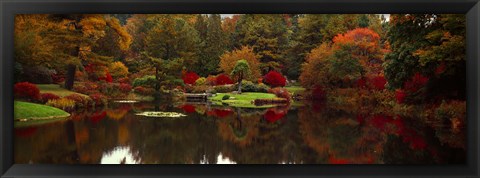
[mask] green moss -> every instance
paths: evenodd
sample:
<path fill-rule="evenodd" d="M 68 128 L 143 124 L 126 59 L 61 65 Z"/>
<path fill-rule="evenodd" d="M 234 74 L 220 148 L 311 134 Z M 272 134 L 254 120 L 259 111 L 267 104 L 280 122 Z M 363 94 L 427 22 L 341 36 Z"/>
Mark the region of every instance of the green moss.
<path fill-rule="evenodd" d="M 73 94 L 77 94 L 85 97 L 89 97 L 88 96 L 83 94 L 71 91 L 64 88 L 60 87 L 60 85 L 56 84 L 37 84 L 38 89 L 39 87 L 40 93 L 51 93 L 57 95 L 61 97 L 67 96 Z"/>
<path fill-rule="evenodd" d="M 25 102 L 15 101 L 14 104 L 14 112 L 15 126 L 32 125 L 36 124 L 40 124 L 67 118 L 70 114 L 60 109 L 44 105 L 37 104 Z"/>

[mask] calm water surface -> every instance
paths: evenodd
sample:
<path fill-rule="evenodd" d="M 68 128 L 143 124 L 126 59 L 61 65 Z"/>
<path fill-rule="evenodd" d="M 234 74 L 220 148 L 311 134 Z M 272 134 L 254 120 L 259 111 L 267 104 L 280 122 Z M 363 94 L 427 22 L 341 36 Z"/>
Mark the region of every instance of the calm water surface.
<path fill-rule="evenodd" d="M 15 163 L 94 164 L 226 164 L 232 163 L 243 164 L 406 164 L 454 164 L 465 163 L 465 138 L 450 134 L 448 124 L 442 125 L 425 122 L 418 118 L 411 118 L 387 114 L 366 115 L 332 108 L 319 103 L 279 107 L 267 109 L 256 109 L 234 108 L 204 104 L 186 104 L 174 105 L 169 102 L 163 103 L 139 103 L 129 104 L 111 103 L 107 109 L 74 113 L 69 120 L 36 126 L 15 129 Z M 188 116 L 177 118 L 152 118 L 134 115 L 143 111 L 169 111 L 182 113 Z"/>

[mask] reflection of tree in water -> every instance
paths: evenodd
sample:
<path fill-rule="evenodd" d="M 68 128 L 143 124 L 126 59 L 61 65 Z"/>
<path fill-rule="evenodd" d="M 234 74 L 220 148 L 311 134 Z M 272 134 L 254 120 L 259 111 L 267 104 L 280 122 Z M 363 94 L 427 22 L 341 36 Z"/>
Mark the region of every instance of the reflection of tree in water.
<path fill-rule="evenodd" d="M 134 103 L 136 104 L 112 104 L 105 110 L 79 112 L 72 115 L 72 120 L 16 130 L 15 147 L 15 159 L 15 163 L 99 163 L 104 155 L 120 148 L 127 148 L 134 162 L 162 164 L 169 163 L 217 163 L 219 154 L 239 164 L 314 163 L 334 164 L 355 163 L 457 163 L 465 162 L 465 150 L 460 148 L 456 149 L 441 144 L 435 131 L 417 119 L 405 118 L 378 113 L 369 115 L 366 111 L 358 114 L 345 108 L 332 108 L 325 104 L 310 105 L 291 110 L 287 107 L 264 109 L 235 109 L 227 107 L 215 107 L 194 105 L 194 112 L 183 118 L 151 118 L 135 116 L 136 111 L 151 111 L 156 108 L 162 111 L 186 112 L 170 104 Z"/>
<path fill-rule="evenodd" d="M 37 126 L 31 127 L 35 129 L 35 133 L 28 135 L 18 135 L 19 131 L 15 136 L 14 141 L 14 148 L 15 152 L 14 159 L 15 163 L 75 163 L 76 155 L 75 153 L 76 149 L 74 143 L 71 142 L 73 138 L 69 138 L 65 133 L 68 128 L 66 123 L 72 121 L 63 121 Z"/>
<path fill-rule="evenodd" d="M 310 109 L 301 109 L 298 114 L 300 126 L 300 130 L 304 139 L 305 143 L 317 152 L 317 163 L 328 164 L 340 164 L 351 163 L 356 164 L 375 163 L 379 163 L 376 145 L 382 141 L 381 133 L 371 130 L 360 125 L 358 121 L 354 120 L 355 116 L 350 112 L 329 108 L 325 107 L 326 105 L 316 104 Z M 323 108 L 319 108 L 319 106 L 325 106 Z"/>
<path fill-rule="evenodd" d="M 140 138 L 138 139 L 133 139 L 130 144 L 131 149 L 135 152 L 138 152 L 143 164 L 144 163 L 156 163 L 160 164 L 165 163 L 199 163 L 203 161 L 211 163 L 215 163 L 218 155 L 218 137 L 216 137 L 216 129 L 214 123 L 212 121 L 202 120 L 201 116 L 196 114 L 192 114 L 187 117 L 171 119 L 172 118 L 158 118 L 154 119 L 150 118 L 143 118 L 139 125 L 131 128 L 130 133 L 132 138 Z"/>

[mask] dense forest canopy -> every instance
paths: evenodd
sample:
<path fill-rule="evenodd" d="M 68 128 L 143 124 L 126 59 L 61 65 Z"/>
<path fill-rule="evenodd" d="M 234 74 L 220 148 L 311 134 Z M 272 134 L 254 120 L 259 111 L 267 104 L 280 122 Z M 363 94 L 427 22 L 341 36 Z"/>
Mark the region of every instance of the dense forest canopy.
<path fill-rule="evenodd" d="M 380 14 L 251 14 L 223 16 L 219 14 L 115 14 L 112 15 L 16 15 L 15 38 L 16 80 L 40 83 L 52 83 L 59 78 L 65 80 L 65 88 L 71 89 L 75 81 L 84 80 L 76 77 L 82 76 L 88 80 L 104 79 L 111 75 L 112 62 L 125 67 L 129 70 L 124 77 L 136 78 L 150 75 L 155 76 L 155 85 L 157 90 L 162 86 L 175 86 L 187 72 L 194 72 L 202 77 L 206 77 L 223 73 L 229 75 L 238 60 L 245 59 L 251 68 L 252 75 L 247 76 L 247 80 L 254 81 L 271 71 L 281 72 L 290 81 L 300 81 L 304 87 L 327 86 L 345 87 L 354 85 L 355 81 L 366 77 L 385 76 L 388 89 L 402 89 L 406 83 L 415 76 L 429 77 L 430 88 L 446 82 L 452 84 L 440 91 L 452 97 L 462 97 L 464 93 L 461 88 L 454 88 L 465 81 L 465 18 L 461 15 L 439 14 L 393 14 L 386 18 Z M 114 79 L 121 79 L 117 74 Z"/>

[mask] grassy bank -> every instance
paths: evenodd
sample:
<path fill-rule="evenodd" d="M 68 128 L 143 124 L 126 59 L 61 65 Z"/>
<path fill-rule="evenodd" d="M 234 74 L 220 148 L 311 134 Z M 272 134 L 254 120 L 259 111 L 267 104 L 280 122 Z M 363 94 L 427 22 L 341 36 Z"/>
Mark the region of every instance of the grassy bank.
<path fill-rule="evenodd" d="M 67 96 L 73 94 L 77 94 L 85 97 L 89 97 L 88 96 L 83 94 L 71 91 L 68 90 L 61 87 L 57 84 L 37 84 L 38 89 L 39 87 L 40 93 L 51 93 L 57 95 L 61 97 Z"/>
<path fill-rule="evenodd" d="M 53 119 L 64 118 L 70 116 L 70 114 L 60 109 L 52 107 L 39 104 L 30 103 L 26 102 L 16 101 L 14 103 L 15 115 L 14 113 L 15 121 L 22 121 L 43 120 L 48 120 Z"/>
<path fill-rule="evenodd" d="M 217 93 L 216 96 L 209 98 L 209 100 L 213 102 L 215 104 L 220 104 L 218 105 L 226 104 L 233 107 L 254 108 L 268 108 L 273 106 L 275 105 L 267 105 L 257 106 L 254 104 L 254 100 L 259 99 L 270 99 L 277 98 L 274 94 L 268 93 L 267 93 L 266 93 L 245 92 L 245 93 L 240 94 L 226 93 Z M 226 100 L 222 100 L 222 99 L 225 95 L 229 95 L 231 97 L 230 98 Z"/>
<path fill-rule="evenodd" d="M 295 94 L 299 94 L 303 93 L 306 89 L 300 86 L 289 86 L 287 87 L 283 87 L 286 89 L 291 93 Z"/>

